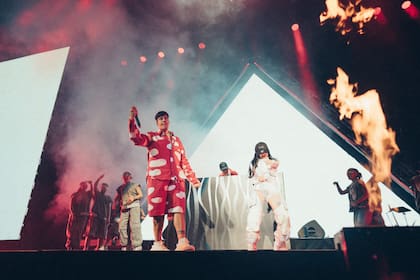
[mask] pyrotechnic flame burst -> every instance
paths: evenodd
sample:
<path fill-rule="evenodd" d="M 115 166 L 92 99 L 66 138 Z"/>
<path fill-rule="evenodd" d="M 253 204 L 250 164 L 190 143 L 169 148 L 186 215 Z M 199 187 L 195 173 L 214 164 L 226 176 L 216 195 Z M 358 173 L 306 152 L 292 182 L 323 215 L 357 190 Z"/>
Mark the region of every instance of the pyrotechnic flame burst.
<path fill-rule="evenodd" d="M 332 87 L 329 100 L 338 110 L 340 114 L 340 120 L 346 118 L 350 120 L 353 131 L 355 135 L 355 140 L 358 145 L 362 145 L 368 148 L 370 152 L 370 170 L 373 176 L 367 183 L 369 194 L 369 205 L 372 210 L 381 211 L 381 197 L 380 190 L 377 183 L 382 182 L 390 187 L 391 179 L 391 171 L 392 157 L 400 151 L 395 139 L 395 133 L 391 128 L 387 128 L 387 124 L 383 110 L 381 106 L 379 95 L 377 91 L 373 89 L 357 96 L 357 84 L 350 84 L 348 75 L 338 66 L 336 79 L 331 79 L 327 81 Z"/>
<path fill-rule="evenodd" d="M 335 30 L 341 34 L 341 35 L 345 35 L 351 32 L 356 25 L 356 29 L 359 34 L 363 34 L 365 24 L 369 22 L 375 15 L 375 8 L 366 8 L 361 5 L 362 0 L 351 0 L 346 4 L 341 1 L 337 0 L 326 0 L 325 3 L 327 10 L 320 14 L 320 24 L 322 25 L 328 20 L 337 20 L 336 26 Z"/>

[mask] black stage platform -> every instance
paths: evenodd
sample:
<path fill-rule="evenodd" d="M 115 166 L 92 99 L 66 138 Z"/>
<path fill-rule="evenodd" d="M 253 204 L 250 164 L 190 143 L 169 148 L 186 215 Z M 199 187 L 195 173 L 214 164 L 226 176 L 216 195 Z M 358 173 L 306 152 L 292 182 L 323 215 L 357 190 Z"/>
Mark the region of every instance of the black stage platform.
<path fill-rule="evenodd" d="M 408 279 L 419 279 L 420 227 L 391 227 L 389 228 L 343 228 L 334 238 L 336 249 L 295 249 L 277 252 L 266 250 L 251 252 L 243 250 L 222 250 L 187 252 L 113 251 L 80 251 L 42 250 L 38 251 L 28 250 L 15 251 L 8 249 L 0 252 L 0 261 L 1 279 L 27 279 L 31 278 L 48 279 L 119 279 L 135 278 L 142 279 L 268 279 Z M 310 243 L 309 238 L 306 243 Z"/>

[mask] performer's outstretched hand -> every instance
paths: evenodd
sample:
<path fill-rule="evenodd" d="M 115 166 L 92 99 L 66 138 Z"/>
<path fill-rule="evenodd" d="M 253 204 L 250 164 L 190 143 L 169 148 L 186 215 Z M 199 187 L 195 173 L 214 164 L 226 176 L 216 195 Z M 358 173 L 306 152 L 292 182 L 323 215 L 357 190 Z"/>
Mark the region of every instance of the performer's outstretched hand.
<path fill-rule="evenodd" d="M 132 106 L 130 112 L 130 119 L 134 119 L 137 115 L 138 117 L 138 111 L 136 107 L 134 106 Z"/>

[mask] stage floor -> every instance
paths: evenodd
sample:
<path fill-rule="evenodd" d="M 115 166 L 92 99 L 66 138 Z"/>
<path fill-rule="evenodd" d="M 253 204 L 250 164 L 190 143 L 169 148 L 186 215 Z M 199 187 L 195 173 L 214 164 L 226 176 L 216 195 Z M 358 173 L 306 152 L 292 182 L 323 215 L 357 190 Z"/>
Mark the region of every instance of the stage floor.
<path fill-rule="evenodd" d="M 389 227 L 387 228 L 344 228 L 334 237 L 335 249 L 293 249 L 286 251 L 261 250 L 253 252 L 242 250 L 214 250 L 187 252 L 116 251 L 17 250 L 3 247 L 0 251 L 0 269 L 2 277 L 6 275 L 15 279 L 26 277 L 46 279 L 115 279 L 139 277 L 145 279 L 259 279 L 378 279 L 403 280 L 420 279 L 418 263 L 420 248 L 420 227 Z"/>
<path fill-rule="evenodd" d="M 340 251 L 330 250 L 315 251 L 299 250 L 278 252 L 270 251 L 259 251 L 255 252 L 241 251 L 152 252 L 148 251 L 129 251 L 125 252 L 117 251 L 18 251 L 0 252 L 0 261 L 2 269 L 2 275 L 6 274 L 15 278 L 26 277 L 58 279 L 103 278 L 108 279 L 112 278 L 141 277 L 146 274 L 148 279 L 169 279 L 173 277 L 177 279 L 260 279 L 328 279 L 332 277 L 336 279 L 342 279 L 347 274 L 343 255 Z"/>

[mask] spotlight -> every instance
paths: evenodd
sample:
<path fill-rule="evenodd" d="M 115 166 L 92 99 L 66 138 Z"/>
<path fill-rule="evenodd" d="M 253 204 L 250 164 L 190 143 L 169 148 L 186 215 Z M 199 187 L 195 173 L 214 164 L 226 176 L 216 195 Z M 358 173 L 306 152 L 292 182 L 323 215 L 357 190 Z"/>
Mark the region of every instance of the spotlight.
<path fill-rule="evenodd" d="M 374 15 L 377 16 L 381 14 L 382 12 L 382 11 L 381 7 L 376 7 L 374 10 Z"/>
<path fill-rule="evenodd" d="M 404 1 L 401 6 L 401 8 L 405 10 L 409 8 L 411 5 L 412 4 L 411 1 Z"/>
<path fill-rule="evenodd" d="M 163 59 L 165 57 L 165 53 L 163 51 L 159 51 L 157 55 L 158 55 L 158 57 Z"/>
<path fill-rule="evenodd" d="M 140 55 L 139 60 L 141 63 L 146 63 L 147 61 L 147 57 L 145 56 L 141 56 Z"/>
<path fill-rule="evenodd" d="M 205 49 L 206 48 L 206 44 L 202 42 L 201 41 L 198 45 L 199 49 Z"/>
<path fill-rule="evenodd" d="M 296 31 L 299 30 L 299 25 L 296 23 L 292 25 L 291 28 L 292 31 Z"/>
<path fill-rule="evenodd" d="M 180 47 L 179 49 L 178 47 L 178 52 L 179 54 L 183 54 L 185 52 L 184 48 Z"/>

